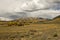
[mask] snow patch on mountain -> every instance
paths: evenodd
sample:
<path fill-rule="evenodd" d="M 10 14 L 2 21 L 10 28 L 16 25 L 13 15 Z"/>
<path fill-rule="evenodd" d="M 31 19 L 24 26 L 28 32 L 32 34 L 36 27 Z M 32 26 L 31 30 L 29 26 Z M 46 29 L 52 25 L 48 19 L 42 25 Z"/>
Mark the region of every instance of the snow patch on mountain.
<path fill-rule="evenodd" d="M 0 17 L 0 21 L 10 21 L 14 19 L 4 18 L 6 17 L 4 17 Z"/>

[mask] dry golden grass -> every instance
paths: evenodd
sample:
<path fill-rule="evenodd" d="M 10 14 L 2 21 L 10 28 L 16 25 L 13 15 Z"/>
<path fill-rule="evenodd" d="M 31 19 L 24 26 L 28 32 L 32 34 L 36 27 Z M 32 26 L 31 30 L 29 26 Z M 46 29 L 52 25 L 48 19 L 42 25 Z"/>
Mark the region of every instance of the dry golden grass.
<path fill-rule="evenodd" d="M 12 31 L 13 32 L 14 31 L 15 32 L 15 31 L 20 31 L 21 30 L 21 31 L 25 31 L 25 30 L 28 31 L 29 29 L 33 29 L 33 30 L 35 29 L 35 30 L 45 30 L 45 29 L 56 28 L 59 27 L 60 24 L 60 18 L 59 17 L 52 20 L 47 20 L 47 19 L 38 19 L 38 18 L 17 19 L 19 20 L 9 21 L 9 22 L 6 22 L 5 21 L 3 22 L 3 21 L 0 21 L 0 27 L 1 27 L 0 32 L 2 32 L 2 31 L 5 32 L 6 31 L 6 32 L 9 32 Z M 14 30 L 16 30 L 14 31 Z M 8 29 L 8 30 L 7 29 Z M 6 30 L 7 30 L 7 31 Z"/>
<path fill-rule="evenodd" d="M 8 22 L 0 22 L 0 39 L 3 40 L 60 40 L 60 17 L 56 18 L 52 20 L 43 19 L 33 18 L 21 19 Z"/>

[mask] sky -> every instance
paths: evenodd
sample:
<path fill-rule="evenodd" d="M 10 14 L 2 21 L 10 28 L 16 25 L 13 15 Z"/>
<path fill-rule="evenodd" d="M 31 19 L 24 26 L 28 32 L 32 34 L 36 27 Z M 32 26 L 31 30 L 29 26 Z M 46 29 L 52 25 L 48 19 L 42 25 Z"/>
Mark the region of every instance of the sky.
<path fill-rule="evenodd" d="M 0 0 L 0 19 L 3 20 L 9 20 L 7 21 L 12 20 L 23 17 L 38 17 L 47 18 L 51 19 L 59 15 L 60 15 L 60 0 Z"/>

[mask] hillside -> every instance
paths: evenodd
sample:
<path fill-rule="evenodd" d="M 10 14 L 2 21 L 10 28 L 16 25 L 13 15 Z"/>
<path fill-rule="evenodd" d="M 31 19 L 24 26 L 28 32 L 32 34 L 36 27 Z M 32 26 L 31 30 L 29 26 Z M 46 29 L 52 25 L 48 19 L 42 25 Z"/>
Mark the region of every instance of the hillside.
<path fill-rule="evenodd" d="M 54 24 L 59 23 L 60 25 L 60 16 L 55 17 L 54 19 L 50 19 L 38 18 L 31 18 L 33 17 L 29 18 L 22 18 L 11 21 L 0 21 L 0 26 L 21 26 L 33 24 Z"/>
<path fill-rule="evenodd" d="M 56 17 L 51 21 L 55 23 L 59 23 L 60 25 L 60 15 Z"/>
<path fill-rule="evenodd" d="M 15 20 L 13 21 L 7 21 L 9 22 L 4 21 L 0 21 L 0 39 L 3 40 L 60 40 L 60 16 L 59 16 L 55 18 L 51 20 L 52 19 L 48 19 L 38 18 L 29 18 L 23 19 L 25 18 Z"/>

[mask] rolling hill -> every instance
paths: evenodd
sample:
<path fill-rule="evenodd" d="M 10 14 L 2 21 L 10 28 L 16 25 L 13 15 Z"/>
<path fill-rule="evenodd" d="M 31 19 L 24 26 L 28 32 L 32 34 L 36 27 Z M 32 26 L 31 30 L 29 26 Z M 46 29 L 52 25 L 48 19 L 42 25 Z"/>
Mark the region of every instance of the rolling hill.
<path fill-rule="evenodd" d="M 0 21 L 0 39 L 3 40 L 60 40 L 60 16 L 58 16 L 53 19 L 52 20 L 50 19 L 36 18 L 27 18 L 23 19 L 25 18 L 15 20 L 13 21 Z"/>
<path fill-rule="evenodd" d="M 11 21 L 0 21 L 0 25 L 3 26 L 1 25 L 5 26 L 3 25 L 8 26 L 10 26 L 8 25 L 13 26 L 20 26 L 33 24 L 50 24 L 54 23 L 52 24 L 59 23 L 60 25 L 60 16 L 58 16 L 52 19 L 48 19 L 40 18 L 31 18 L 33 17 L 27 18 L 22 18 Z"/>

